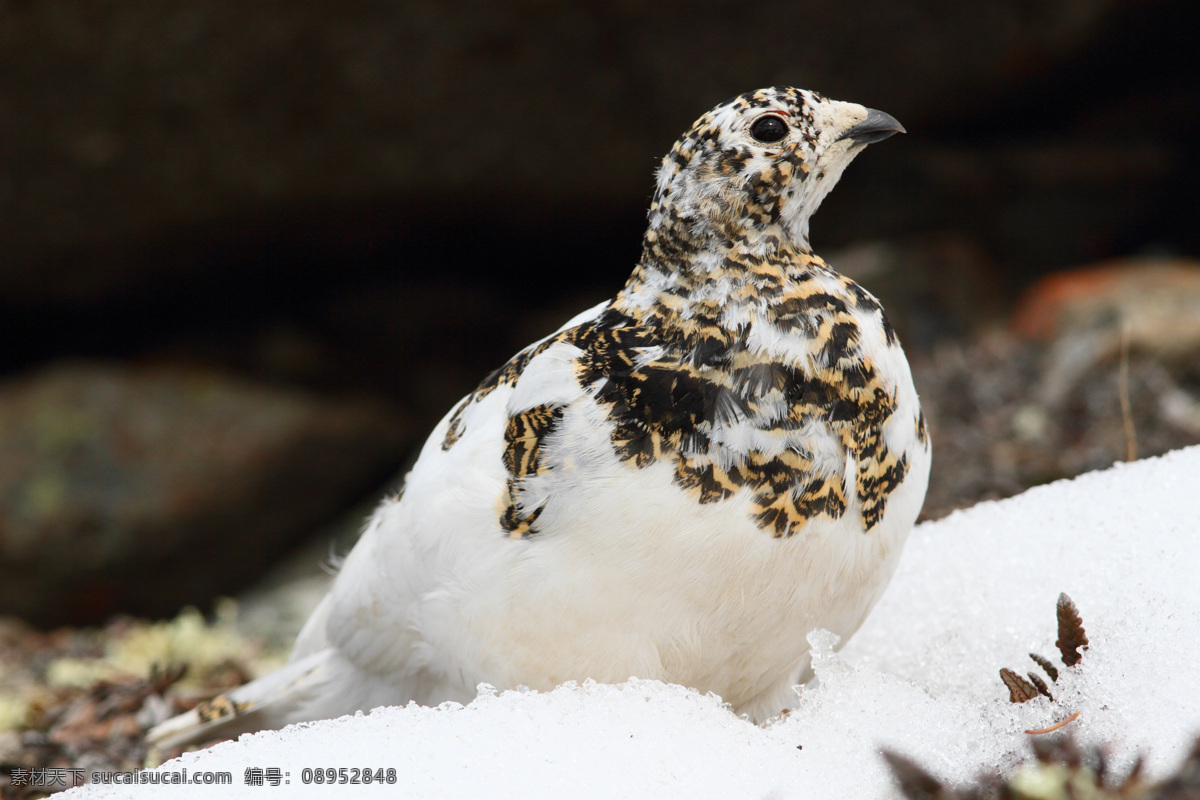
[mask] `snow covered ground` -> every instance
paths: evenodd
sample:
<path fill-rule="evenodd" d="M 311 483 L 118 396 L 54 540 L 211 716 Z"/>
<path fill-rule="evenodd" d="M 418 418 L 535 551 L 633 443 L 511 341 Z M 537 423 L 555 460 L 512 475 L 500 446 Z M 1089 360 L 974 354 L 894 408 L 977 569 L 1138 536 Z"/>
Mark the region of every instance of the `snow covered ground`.
<path fill-rule="evenodd" d="M 817 682 L 802 690 L 789 717 L 761 729 L 731 715 L 716 698 L 653 682 L 633 681 L 621 686 L 569 685 L 548 693 L 486 693 L 468 706 L 390 708 L 363 715 L 253 735 L 170 761 L 157 771 L 229 771 L 233 781 L 218 793 L 227 798 L 431 797 L 544 798 L 580 797 L 727 798 L 892 797 L 895 791 L 878 752 L 883 746 L 907 754 L 941 777 L 964 782 L 983 770 L 1006 770 L 1029 752 L 1025 730 L 1041 728 L 1081 711 L 1069 728 L 1085 743 L 1110 743 L 1118 763 L 1128 765 L 1137 750 L 1147 754 L 1150 776 L 1162 775 L 1181 761 L 1200 725 L 1200 446 L 1029 491 L 1008 501 L 984 504 L 914 530 L 890 590 L 858 635 L 836 655 L 826 633 L 815 632 Z M 1061 670 L 1051 689 L 1056 699 L 1012 705 L 997 673 L 1004 666 L 1023 674 L 1036 669 L 1030 651 L 1049 657 Z M 1055 600 L 1063 590 L 1074 598 L 1091 642 L 1079 667 L 1063 669 L 1056 648 Z M 217 796 L 214 787 L 93 785 L 63 795 L 71 798 Z M 372 786 L 315 783 L 317 768 L 372 769 Z"/>

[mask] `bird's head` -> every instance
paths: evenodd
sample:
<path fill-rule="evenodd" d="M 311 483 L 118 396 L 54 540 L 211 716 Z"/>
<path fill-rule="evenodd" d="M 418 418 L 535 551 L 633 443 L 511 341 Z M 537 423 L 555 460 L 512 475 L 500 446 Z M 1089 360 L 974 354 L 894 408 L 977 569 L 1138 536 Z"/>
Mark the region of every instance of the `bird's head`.
<path fill-rule="evenodd" d="M 857 104 L 829 100 L 814 92 L 787 87 L 772 87 L 741 95 L 719 105 L 699 119 L 663 160 L 649 217 L 648 235 L 653 239 L 671 231 L 689 240 L 713 236 L 734 240 L 773 230 L 807 250 L 810 218 L 850 162 L 866 145 L 905 130 L 892 116 Z"/>

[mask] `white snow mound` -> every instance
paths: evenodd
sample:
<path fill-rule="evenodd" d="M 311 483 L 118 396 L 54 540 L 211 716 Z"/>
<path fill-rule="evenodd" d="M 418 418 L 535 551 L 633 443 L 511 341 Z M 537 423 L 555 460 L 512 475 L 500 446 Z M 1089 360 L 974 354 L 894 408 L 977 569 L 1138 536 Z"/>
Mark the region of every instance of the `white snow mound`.
<path fill-rule="evenodd" d="M 689 798 L 895 797 L 895 790 L 878 752 L 885 746 L 914 758 L 939 776 L 962 783 L 985 771 L 1006 770 L 1029 753 L 1027 729 L 1040 729 L 1080 711 L 1068 728 L 1085 744 L 1106 743 L 1119 766 L 1143 752 L 1152 778 L 1180 762 L 1200 726 L 1200 472 L 1200 446 L 1034 489 L 1008 501 L 983 504 L 914 530 L 893 584 L 861 632 L 838 654 L 829 633 L 812 633 L 818 681 L 799 692 L 792 714 L 761 729 L 732 715 L 717 698 L 654 682 L 635 680 L 623 685 L 567 684 L 550 693 L 485 691 L 469 706 L 385 708 L 361 715 L 255 734 L 174 759 L 157 772 L 226 771 L 233 786 L 88 785 L 63 797 L 284 797 Z M 1040 673 L 1028 652 L 1049 657 L 1060 669 L 1053 702 L 1043 697 L 1015 706 L 997 676 L 1001 667 Z M 1078 606 L 1091 643 L 1078 667 L 1062 668 L 1056 645 L 1055 601 L 1065 590 Z M 372 770 L 395 769 L 395 784 L 315 784 L 317 769 Z"/>

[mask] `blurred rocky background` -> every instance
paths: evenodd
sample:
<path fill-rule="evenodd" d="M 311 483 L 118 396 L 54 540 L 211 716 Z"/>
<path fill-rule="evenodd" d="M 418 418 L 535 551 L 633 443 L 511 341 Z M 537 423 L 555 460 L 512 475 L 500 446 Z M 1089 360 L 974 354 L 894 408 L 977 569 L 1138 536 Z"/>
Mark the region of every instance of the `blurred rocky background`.
<path fill-rule="evenodd" d="M 363 507 L 389 489 L 437 417 L 510 353 L 621 286 L 636 257 L 654 167 L 677 135 L 710 106 L 742 91 L 782 82 L 892 112 L 910 131 L 860 156 L 813 223 L 815 249 L 880 296 L 903 336 L 932 425 L 936 456 L 926 516 L 1200 440 L 1200 59 L 1194 58 L 1195 8 L 1186 0 L 984 0 L 972 3 L 876 0 L 712 3 L 378 2 L 311 0 L 16 0 L 0 5 L 0 610 L 39 627 L 102 623 L 118 612 L 168 618 L 189 603 L 208 611 L 219 595 L 244 595 L 248 609 L 287 605 L 254 584 L 291 553 L 294 571 L 319 591 L 318 561 L 353 538 Z M 295 631 L 267 614 L 263 632 Z"/>

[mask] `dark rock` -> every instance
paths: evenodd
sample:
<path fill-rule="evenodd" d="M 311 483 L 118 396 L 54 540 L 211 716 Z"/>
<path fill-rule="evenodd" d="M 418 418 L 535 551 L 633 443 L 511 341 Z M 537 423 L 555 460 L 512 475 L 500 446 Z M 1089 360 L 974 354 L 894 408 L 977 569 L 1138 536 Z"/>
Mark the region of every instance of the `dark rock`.
<path fill-rule="evenodd" d="M 247 239 L 309 209 L 350 208 L 377 197 L 453 218 L 467 199 L 489 198 L 516 214 L 541 213 L 567 202 L 644 204 L 655 160 L 700 112 L 730 95 L 773 82 L 811 86 L 832 95 L 886 108 L 915 130 L 937 120 L 977 113 L 1008 88 L 1063 64 L 1104 31 L 1122 4 L 1117 0 L 1025 3 L 910 3 L 901 8 L 888 1 L 723 4 L 699 13 L 679 3 L 570 5 L 479 2 L 248 2 L 187 0 L 161 7 L 123 0 L 102 4 L 71 2 L 5 4 L 0 10 L 0 131 L 0 239 L 6 242 L 0 293 L 29 302 L 72 305 L 157 283 L 174 286 L 196 280 L 208 265 L 156 259 L 146 250 L 193 230 L 198 243 L 233 232 Z M 310 241 L 326 235 L 318 221 L 303 233 Z M 345 236 L 374 229 L 370 218 Z"/>
<path fill-rule="evenodd" d="M 866 242 L 828 254 L 827 261 L 837 270 L 861 284 L 880 300 L 907 350 L 927 351 L 940 341 L 967 337 L 979 333 L 986 324 L 1000 315 L 1003 309 L 1004 283 L 993 261 L 976 241 L 957 232 L 906 237 L 900 240 Z"/>
<path fill-rule="evenodd" d="M 218 594 L 234 592 L 256 577 L 287 548 L 374 487 L 400 465 L 405 430 L 385 408 L 368 402 L 324 399 L 298 392 L 252 385 L 226 376 L 175 367 L 129 368 L 92 363 L 66 363 L 0 386 L 0 572 L 0 613 L 13 613 L 41 625 L 101 621 L 116 610 L 151 615 L 173 614 L 183 603 L 205 604 Z"/>
<path fill-rule="evenodd" d="M 1127 451 L 1117 398 L 1119 363 L 1108 344 L 1044 397 L 1031 392 L 1062 372 L 1033 344 L 998 335 L 955 345 L 954 336 L 975 336 L 1026 285 L 1049 270 L 1158 246 L 1194 254 L 1200 95 L 1188 1 L 1134 5 L 1115 0 L 898 4 L 884 0 L 713 5 L 701 13 L 684 4 L 369 3 L 186 1 L 170 3 L 0 3 L 0 341 L 0 376 L 71 358 L 186 360 L 316 391 L 382 394 L 401 404 L 416 436 L 510 353 L 621 285 L 635 261 L 654 167 L 677 133 L 714 102 L 757 85 L 794 83 L 893 112 L 912 132 L 860 157 L 814 222 L 815 248 L 882 297 L 913 358 L 936 428 L 931 509 L 945 509 L 1108 462 Z M 208 598 L 218 583 L 234 589 L 294 533 L 333 512 L 401 452 L 364 427 L 330 432 L 328 462 L 295 456 L 318 447 L 272 425 L 273 414 L 205 417 L 196 436 L 134 435 L 143 452 L 127 455 L 101 432 L 91 445 L 71 445 L 48 476 L 35 471 L 34 386 L 65 384 L 69 369 L 13 380 L 3 402 L 27 404 L 0 447 L 27 460 L 0 465 L 0 551 L 62 562 L 24 561 L 0 592 L 28 598 L 39 576 L 75 581 L 37 615 L 83 618 L 85 607 L 173 612 L 162 596 Z M 1188 366 L 1134 347 L 1126 382 L 1142 454 L 1188 439 L 1196 396 Z M 127 429 L 155 420 L 148 372 L 90 368 L 89 386 L 115 380 Z M 248 531 L 261 531 L 264 544 L 190 572 L 180 567 L 200 549 L 171 549 L 172 536 L 250 548 Z M 334 425 L 325 400 L 239 387 L 258 399 L 287 396 L 309 411 L 277 415 L 303 429 Z M 51 421 L 52 434 L 72 443 L 69 424 Z M 24 546 L 44 535 L 62 547 Z M 127 556 L 142 571 L 109 567 Z"/>

